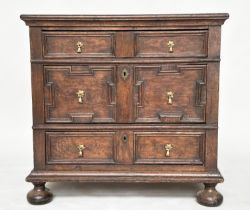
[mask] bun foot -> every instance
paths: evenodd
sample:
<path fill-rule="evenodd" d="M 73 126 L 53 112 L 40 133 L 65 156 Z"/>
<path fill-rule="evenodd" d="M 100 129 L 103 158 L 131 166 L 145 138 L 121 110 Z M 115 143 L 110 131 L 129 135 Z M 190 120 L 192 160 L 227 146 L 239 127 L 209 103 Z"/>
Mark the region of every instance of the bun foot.
<path fill-rule="evenodd" d="M 47 188 L 45 188 L 45 182 L 41 183 L 33 183 L 34 187 L 29 193 L 28 191 L 27 198 L 28 202 L 34 205 L 37 205 L 49 203 L 52 199 L 53 196 L 52 193 L 49 192 Z"/>
<path fill-rule="evenodd" d="M 202 205 L 206 206 L 213 207 L 219 206 L 222 202 L 223 201 L 223 197 L 215 188 L 216 184 L 204 184 L 205 186 L 205 188 L 197 193 L 197 202 Z"/>

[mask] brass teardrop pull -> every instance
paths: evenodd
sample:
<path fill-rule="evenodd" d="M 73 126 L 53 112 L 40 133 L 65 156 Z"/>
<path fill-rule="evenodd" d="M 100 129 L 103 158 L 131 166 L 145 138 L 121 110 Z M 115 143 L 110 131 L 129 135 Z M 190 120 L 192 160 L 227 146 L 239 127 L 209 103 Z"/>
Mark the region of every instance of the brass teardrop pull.
<path fill-rule="evenodd" d="M 81 144 L 77 146 L 78 151 L 78 155 L 79 157 L 83 157 L 83 150 L 86 149 L 86 146 L 82 144 Z"/>
<path fill-rule="evenodd" d="M 168 91 L 167 94 L 168 104 L 172 105 L 173 103 L 174 93 L 172 91 Z"/>
<path fill-rule="evenodd" d="M 165 155 L 166 157 L 170 157 L 170 150 L 172 150 L 174 148 L 172 144 L 167 144 L 163 147 L 165 147 L 166 154 Z"/>
<path fill-rule="evenodd" d="M 81 105 L 83 103 L 83 99 L 85 95 L 85 91 L 83 90 L 78 90 L 76 93 L 76 94 L 78 98 L 78 101 Z"/>
<path fill-rule="evenodd" d="M 175 44 L 174 41 L 170 40 L 172 41 L 168 41 L 167 45 L 169 49 L 169 53 L 173 53 L 174 52 L 173 48 Z"/>
<path fill-rule="evenodd" d="M 76 53 L 77 52 L 78 53 L 82 53 L 83 43 L 79 41 L 76 43 L 77 49 Z"/>

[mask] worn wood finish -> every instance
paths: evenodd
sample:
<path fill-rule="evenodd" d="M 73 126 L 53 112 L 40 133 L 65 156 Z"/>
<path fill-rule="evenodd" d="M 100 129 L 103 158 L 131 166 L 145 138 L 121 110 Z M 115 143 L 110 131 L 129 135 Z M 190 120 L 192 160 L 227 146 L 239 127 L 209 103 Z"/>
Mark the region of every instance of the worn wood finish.
<path fill-rule="evenodd" d="M 223 200 L 223 196 L 215 189 L 216 184 L 212 183 L 205 183 L 204 186 L 205 184 L 204 190 L 199 191 L 197 194 L 197 202 L 203 205 L 208 206 L 217 206 L 221 204 Z"/>
<path fill-rule="evenodd" d="M 207 53 L 207 30 L 202 31 L 198 30 L 194 31 L 185 31 L 151 32 L 139 32 L 135 34 L 136 40 L 135 46 L 136 48 L 136 56 L 141 57 L 206 57 Z M 174 41 L 173 52 L 169 52 L 168 41 Z"/>
<path fill-rule="evenodd" d="M 26 180 L 34 184 L 34 189 L 27 194 L 28 201 L 33 204 L 43 204 L 51 201 L 52 195 L 45 187 L 45 182 L 64 182 L 68 181 L 89 182 L 143 182 L 148 183 L 181 182 L 204 183 L 206 188 L 197 194 L 197 200 L 201 205 L 214 206 L 221 204 L 223 197 L 215 189 L 216 184 L 224 181 L 217 167 L 218 99 L 221 26 L 228 17 L 228 14 L 187 14 L 183 15 L 20 15 L 30 28 L 31 69 L 32 81 L 34 168 Z M 77 93 L 80 89 L 85 93 L 80 99 Z M 174 94 L 170 101 L 168 95 L 169 90 Z M 170 48 L 169 42 L 173 44 L 173 49 Z M 169 152 L 166 146 L 171 144 Z M 78 150 L 83 146 L 84 150 Z"/>
<path fill-rule="evenodd" d="M 90 32 L 67 32 L 63 31 L 55 32 L 47 32 L 47 31 L 43 33 L 43 56 L 51 58 L 56 57 L 64 58 L 71 57 L 114 57 L 114 33 Z M 81 53 L 76 53 L 77 49 L 77 42 L 82 42 Z"/>
<path fill-rule="evenodd" d="M 46 171 L 32 171 L 26 180 L 30 182 L 42 182 L 40 181 L 56 182 L 60 181 L 67 182 L 75 181 L 84 182 L 121 182 L 126 183 L 130 182 L 135 183 L 145 182 L 146 183 L 160 183 L 169 182 L 180 183 L 184 182 L 197 183 L 218 183 L 223 182 L 220 172 L 188 172 L 182 171 L 182 173 L 169 171 L 168 173 L 163 173 L 159 170 L 148 172 L 147 170 L 136 172 L 125 171 L 113 172 L 105 172 L 100 173 L 99 171 L 87 171 L 84 173 L 81 171 L 65 171 L 67 170 L 61 171 L 62 170 L 52 171 L 48 170 Z"/>
<path fill-rule="evenodd" d="M 204 156 L 204 141 L 205 133 L 199 132 L 138 132 L 134 132 L 134 160 L 136 164 L 188 164 L 203 164 Z M 165 146 L 171 143 L 171 149 L 168 155 Z"/>
<path fill-rule="evenodd" d="M 45 182 L 33 182 L 34 187 L 27 195 L 27 200 L 32 204 L 36 205 L 45 204 L 51 201 L 53 197 L 52 193 L 49 192 L 47 188 L 45 188 Z"/>
<path fill-rule="evenodd" d="M 116 148 L 115 133 L 109 132 L 50 132 L 46 132 L 46 163 L 49 164 L 102 164 L 116 163 Z M 80 151 L 78 147 L 81 145 L 85 146 L 81 152 L 81 156 L 79 153 Z"/>
<path fill-rule="evenodd" d="M 149 65 L 145 66 L 135 66 L 135 85 L 136 89 L 135 112 L 135 122 L 156 122 L 179 123 L 181 122 L 186 123 L 205 122 L 206 88 L 206 65 L 186 65 L 164 64 L 166 65 L 154 66 Z M 171 105 L 168 101 L 168 92 L 172 92 L 173 96 Z"/>
<path fill-rule="evenodd" d="M 62 123 L 71 122 L 77 123 L 96 122 L 115 122 L 116 117 L 115 94 L 115 90 L 116 86 L 115 81 L 115 66 L 75 66 L 44 66 L 44 73 L 45 80 L 44 85 L 46 122 L 64 122 Z M 79 103 L 79 98 L 76 93 L 80 90 L 84 91 L 84 94 L 82 98 L 82 103 Z"/>

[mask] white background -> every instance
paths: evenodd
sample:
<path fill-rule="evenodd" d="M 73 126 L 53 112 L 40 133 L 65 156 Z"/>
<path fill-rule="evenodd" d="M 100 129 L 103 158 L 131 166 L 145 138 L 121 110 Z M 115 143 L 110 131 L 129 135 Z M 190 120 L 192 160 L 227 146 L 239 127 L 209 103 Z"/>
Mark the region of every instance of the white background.
<path fill-rule="evenodd" d="M 246 0 L 239 1 L 227 0 L 187 0 L 183 1 L 179 0 L 172 1 L 166 0 L 129 0 L 123 1 L 113 0 L 73 0 L 69 1 L 63 0 L 52 0 L 30 1 L 26 0 L 6 1 L 0 0 L 0 19 L 1 23 L 0 44 L 0 129 L 0 208 L 4 210 L 11 209 L 71 209 L 100 209 L 104 210 L 121 209 L 147 210 L 180 209 L 208 209 L 195 203 L 194 195 L 200 186 L 192 185 L 161 184 L 155 185 L 111 184 L 47 184 L 55 196 L 52 203 L 42 206 L 31 206 L 26 201 L 26 193 L 32 188 L 31 184 L 23 181 L 33 167 L 32 156 L 32 130 L 31 95 L 28 28 L 19 18 L 19 14 L 150 14 L 224 12 L 230 13 L 230 18 L 222 27 L 222 38 L 220 86 L 219 143 L 219 167 L 225 179 L 224 184 L 219 184 L 217 188 L 224 196 L 224 203 L 217 209 L 237 209 L 241 210 L 250 209 L 250 170 L 249 166 L 250 156 L 250 128 L 249 124 L 250 112 L 250 71 L 249 67 L 250 55 L 250 2 Z"/>

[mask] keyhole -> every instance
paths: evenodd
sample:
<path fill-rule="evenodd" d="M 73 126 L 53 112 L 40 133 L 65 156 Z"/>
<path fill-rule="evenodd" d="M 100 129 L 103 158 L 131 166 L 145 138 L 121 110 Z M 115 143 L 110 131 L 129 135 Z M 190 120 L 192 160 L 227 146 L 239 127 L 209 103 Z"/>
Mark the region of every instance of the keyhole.
<path fill-rule="evenodd" d="M 128 71 L 125 67 L 122 72 L 122 77 L 125 81 L 128 77 Z"/>
<path fill-rule="evenodd" d="M 124 135 L 122 139 L 125 144 L 128 140 L 128 139 L 127 135 Z"/>

